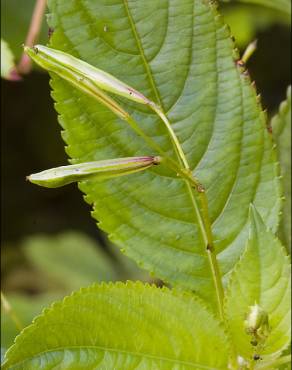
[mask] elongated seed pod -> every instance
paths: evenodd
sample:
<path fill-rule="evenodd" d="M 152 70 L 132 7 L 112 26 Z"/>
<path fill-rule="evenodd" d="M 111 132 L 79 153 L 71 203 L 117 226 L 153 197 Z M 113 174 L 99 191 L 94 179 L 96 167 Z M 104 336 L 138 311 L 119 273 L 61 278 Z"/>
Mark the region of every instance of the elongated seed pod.
<path fill-rule="evenodd" d="M 32 48 L 28 47 L 24 47 L 25 52 L 38 64 L 45 69 L 55 73 L 62 78 L 69 82 L 77 88 L 98 100 L 101 103 L 106 106 L 117 115 L 121 118 L 125 120 L 129 119 L 129 114 L 118 104 L 110 97 L 103 92 L 93 80 L 91 76 L 87 76 L 83 71 L 75 66 L 74 69 L 70 63 L 71 59 L 79 62 L 76 64 L 83 62 L 69 55 L 53 49 L 52 49 L 39 45 Z M 58 56 L 62 54 L 63 59 Z"/>
<path fill-rule="evenodd" d="M 97 88 L 126 98 L 133 101 L 146 105 L 154 106 L 156 105 L 141 93 L 109 74 L 81 60 L 61 51 L 41 45 L 37 45 L 32 48 L 24 47 L 25 52 L 37 63 L 44 68 L 54 72 L 66 79 L 69 80 L 68 75 L 71 75 L 71 82 L 73 78 L 82 85 L 82 78 Z"/>
<path fill-rule="evenodd" d="M 105 180 L 111 178 L 130 174 L 147 169 L 148 168 L 161 162 L 161 157 L 146 156 L 144 157 L 132 157 L 90 162 L 72 165 L 58 167 L 47 170 L 28 176 L 27 179 L 31 182 L 38 185 L 49 188 L 56 188 L 75 182 L 92 178 L 99 180 Z"/>
<path fill-rule="evenodd" d="M 186 169 L 190 168 L 176 136 L 166 116 L 159 105 L 150 100 L 141 93 L 113 76 L 81 60 L 61 51 L 41 45 L 37 45 L 32 48 L 28 47 L 24 47 L 25 52 L 38 64 L 45 69 L 55 73 L 62 78 L 68 81 L 80 90 L 94 97 L 121 118 L 131 124 L 134 124 L 130 116 L 120 105 L 104 92 L 109 92 L 121 96 L 138 103 L 149 106 L 160 118 L 168 130 L 178 156 Z"/>

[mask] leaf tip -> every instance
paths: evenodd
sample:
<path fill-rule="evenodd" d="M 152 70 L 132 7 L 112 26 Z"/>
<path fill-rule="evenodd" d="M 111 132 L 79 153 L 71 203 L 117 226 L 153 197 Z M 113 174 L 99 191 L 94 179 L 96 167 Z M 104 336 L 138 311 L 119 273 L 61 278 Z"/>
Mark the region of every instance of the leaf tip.
<path fill-rule="evenodd" d="M 250 237 L 251 237 L 258 233 L 258 231 L 264 227 L 266 229 L 261 216 L 255 206 L 251 203 L 249 207 L 249 213 L 250 231 Z"/>

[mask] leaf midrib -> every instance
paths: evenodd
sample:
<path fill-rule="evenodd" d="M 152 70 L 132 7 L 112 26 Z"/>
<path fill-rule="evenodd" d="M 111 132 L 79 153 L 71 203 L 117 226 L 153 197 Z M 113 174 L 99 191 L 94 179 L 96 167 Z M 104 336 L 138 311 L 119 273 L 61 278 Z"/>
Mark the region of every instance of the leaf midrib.
<path fill-rule="evenodd" d="M 158 102 L 161 107 L 163 114 L 165 114 L 160 96 L 153 77 L 152 72 L 147 61 L 141 41 L 136 29 L 128 4 L 128 0 L 122 0 L 130 23 L 131 28 L 137 44 L 138 49 L 140 52 L 141 57 L 146 70 L 147 75 L 149 79 L 155 95 Z M 184 180 L 186 181 L 186 190 L 190 197 L 190 202 L 194 210 L 194 213 L 200 228 L 201 229 L 201 233 L 207 245 L 207 239 L 204 224 L 201 218 L 201 215 L 198 217 L 197 211 L 198 207 L 196 203 L 196 200 L 193 194 L 193 191 L 188 181 Z M 178 162 L 180 162 L 179 156 L 177 155 Z M 180 146 L 181 151 L 183 152 L 181 145 Z M 173 146 L 176 153 L 175 146 Z M 168 137 L 171 137 L 170 133 Z"/>
<path fill-rule="evenodd" d="M 22 361 L 16 362 L 10 366 L 18 366 L 32 360 L 33 359 L 41 356 L 48 353 L 52 353 L 58 351 L 73 350 L 92 349 L 107 352 L 117 353 L 122 354 L 135 356 L 139 357 L 143 357 L 160 361 L 168 362 L 181 365 L 185 365 L 206 370 L 220 370 L 226 368 L 220 367 L 211 367 L 192 362 L 177 360 L 179 359 L 174 359 L 162 356 L 158 356 L 147 354 L 140 352 L 130 351 L 104 347 L 95 345 L 96 346 L 89 346 L 83 345 L 85 346 L 63 346 L 41 352 L 30 357 Z M 9 362 L 3 364 L 5 370 L 9 366 Z"/>
<path fill-rule="evenodd" d="M 136 41 L 137 45 L 139 51 L 148 77 L 157 101 L 157 102 L 161 107 L 164 112 L 163 104 L 161 100 L 160 95 L 157 88 L 148 62 L 145 55 L 143 47 L 134 22 L 131 13 L 128 3 L 128 0 L 123 0 L 123 2 L 125 9 L 134 37 Z"/>

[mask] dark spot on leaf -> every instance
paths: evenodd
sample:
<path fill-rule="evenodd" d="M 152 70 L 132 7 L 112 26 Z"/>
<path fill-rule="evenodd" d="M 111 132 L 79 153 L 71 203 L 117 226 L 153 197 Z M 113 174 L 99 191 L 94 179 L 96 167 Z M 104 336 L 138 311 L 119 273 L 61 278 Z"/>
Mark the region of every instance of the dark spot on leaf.
<path fill-rule="evenodd" d="M 253 358 L 256 362 L 257 361 L 261 359 L 260 355 L 256 354 L 253 356 Z"/>

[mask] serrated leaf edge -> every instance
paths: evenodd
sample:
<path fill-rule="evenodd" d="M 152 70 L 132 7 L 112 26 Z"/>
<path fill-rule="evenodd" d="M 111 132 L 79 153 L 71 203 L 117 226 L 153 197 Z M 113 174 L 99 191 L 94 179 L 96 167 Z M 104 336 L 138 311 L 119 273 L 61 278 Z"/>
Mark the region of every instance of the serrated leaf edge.
<path fill-rule="evenodd" d="M 74 298 L 84 293 L 88 293 L 96 288 L 100 290 L 106 290 L 113 287 L 125 289 L 130 288 L 140 289 L 140 291 L 150 289 L 159 290 L 160 292 L 170 294 L 177 298 L 185 298 L 189 299 L 189 304 L 195 302 L 201 306 L 213 319 L 215 324 L 225 335 L 226 344 L 231 349 L 231 345 L 223 323 L 219 321 L 215 315 L 207 306 L 201 298 L 189 292 L 176 289 L 170 289 L 166 286 L 158 287 L 152 283 L 144 283 L 140 281 L 132 281 L 128 280 L 124 282 L 119 281 L 115 282 L 107 282 L 95 283 L 87 287 L 83 287 L 60 300 L 54 302 L 48 307 L 44 308 L 40 314 L 33 319 L 32 323 L 21 331 L 16 337 L 11 347 L 6 351 L 4 361 L 2 364 L 4 370 L 7 368 L 9 359 L 8 358 L 10 352 L 16 345 L 20 345 L 23 339 L 22 336 L 33 331 L 40 321 L 45 320 L 46 314 L 50 313 L 66 304 L 70 300 L 74 301 Z M 48 350 L 40 353 L 46 353 L 53 350 Z M 37 354 L 32 357 L 35 357 L 40 354 Z"/>
<path fill-rule="evenodd" d="M 252 232 L 249 232 L 249 236 L 245 246 L 244 250 L 236 264 L 233 269 L 230 273 L 230 277 L 225 291 L 224 304 L 224 310 L 226 315 L 226 307 L 228 299 L 230 295 L 231 290 L 232 286 L 237 274 L 240 269 L 244 259 L 249 250 L 249 241 L 251 240 L 251 236 Z M 277 355 L 269 354 L 267 358 L 274 356 L 273 359 L 281 357 L 284 351 L 289 347 L 290 343 L 287 343 L 285 347 L 281 351 L 274 353 Z M 288 265 L 291 261 L 290 257 L 287 253 L 286 248 L 281 244 L 281 250 L 286 261 Z M 261 221 L 265 227 L 265 231 L 273 235 L 273 241 L 279 243 L 279 239 L 275 235 L 270 228 L 267 227 L 260 218 Z M 257 214 L 257 217 L 260 217 L 253 204 L 250 205 L 250 206 L 250 214 L 253 213 Z M 250 217 L 250 229 L 255 228 L 254 233 L 257 229 L 255 225 L 254 226 L 255 221 Z M 229 338 L 229 341 L 233 341 L 230 329 L 227 334 Z M 227 318 L 226 323 L 226 328 L 229 329 L 229 321 Z M 291 270 L 289 265 L 290 272 Z"/>

